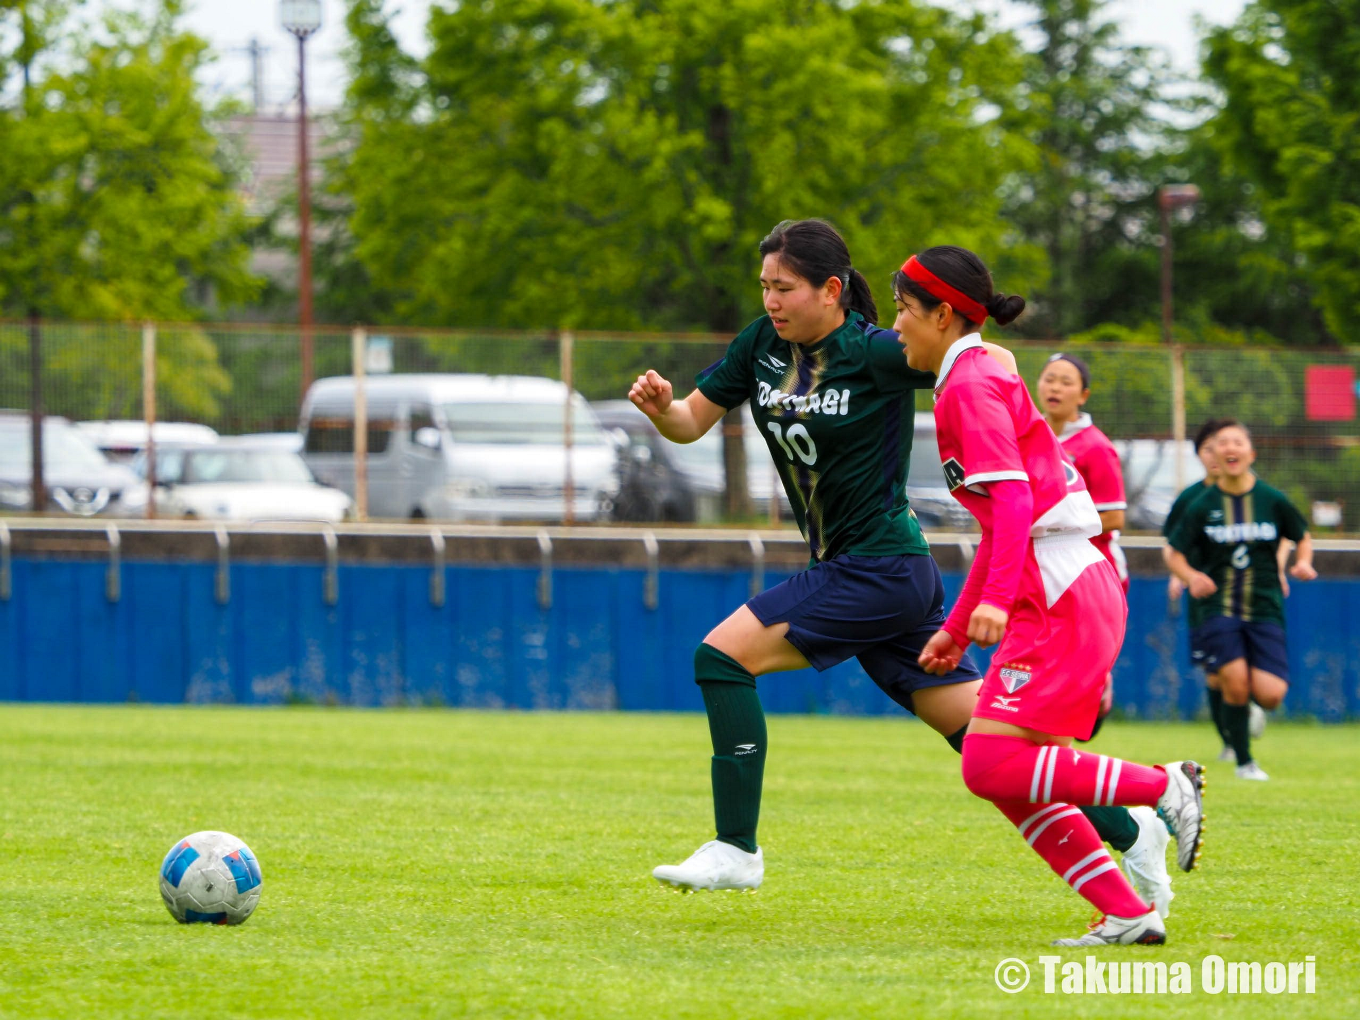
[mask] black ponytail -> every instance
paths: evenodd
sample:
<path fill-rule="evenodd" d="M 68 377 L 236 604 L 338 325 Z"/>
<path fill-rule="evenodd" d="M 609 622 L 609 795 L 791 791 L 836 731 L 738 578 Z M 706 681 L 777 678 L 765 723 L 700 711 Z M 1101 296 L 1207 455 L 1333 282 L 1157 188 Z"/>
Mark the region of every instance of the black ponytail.
<path fill-rule="evenodd" d="M 915 256 L 918 262 L 946 284 L 982 305 L 990 316 L 1000 325 L 1006 325 L 1015 320 L 1027 305 L 1024 298 L 995 292 L 991 273 L 975 253 L 957 246 L 946 245 L 929 248 Z M 892 277 L 894 293 L 900 295 L 908 294 L 916 298 L 928 312 L 943 302 L 899 270 Z M 980 321 L 966 319 L 977 326 L 982 326 Z"/>
<path fill-rule="evenodd" d="M 760 242 L 759 251 L 762 257 L 775 253 L 795 273 L 816 287 L 822 287 L 830 277 L 838 277 L 842 283 L 840 305 L 848 311 L 858 312 L 868 323 L 878 323 L 878 312 L 867 279 L 852 266 L 847 244 L 831 224 L 819 219 L 783 220 Z"/>

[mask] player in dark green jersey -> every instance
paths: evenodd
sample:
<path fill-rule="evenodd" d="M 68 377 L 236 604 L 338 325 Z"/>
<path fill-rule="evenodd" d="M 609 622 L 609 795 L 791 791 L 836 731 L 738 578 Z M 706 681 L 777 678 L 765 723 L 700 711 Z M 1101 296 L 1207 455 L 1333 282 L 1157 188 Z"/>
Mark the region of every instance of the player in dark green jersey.
<path fill-rule="evenodd" d="M 1206 474 L 1204 479 L 1189 486 L 1177 496 L 1163 524 L 1162 535 L 1169 540 L 1185 511 L 1195 500 L 1216 485 L 1219 475 L 1218 465 L 1213 453 L 1213 439 L 1228 419 L 1210 419 L 1203 424 L 1194 437 L 1195 451 L 1205 469 Z M 1226 760 L 1234 755 L 1228 733 L 1222 721 L 1222 693 L 1217 673 L 1206 668 L 1205 677 L 1210 716 L 1223 742 L 1224 748 L 1219 760 Z M 1168 604 L 1179 606 L 1184 590 L 1184 583 L 1171 571 L 1168 583 Z M 1191 650 L 1192 662 L 1197 666 L 1203 666 L 1203 652 L 1194 645 L 1192 640 Z M 1169 543 L 1163 547 L 1163 558 L 1170 572 L 1172 548 Z M 1189 561 L 1192 568 L 1202 569 L 1196 553 Z"/>
<path fill-rule="evenodd" d="M 976 702 L 980 676 L 968 660 L 945 676 L 928 675 L 918 662 L 923 646 L 944 623 L 942 581 L 905 494 L 914 419 L 914 390 L 933 387 L 935 375 L 909 369 L 895 333 L 876 327 L 877 313 L 867 282 L 853 267 L 843 238 L 825 222 L 808 220 L 783 222 L 760 243 L 765 314 L 735 337 L 722 361 L 699 374 L 695 391 L 676 401 L 671 384 L 652 370 L 636 380 L 629 397 L 674 442 L 693 442 L 746 399 L 772 453 L 814 566 L 750 600 L 710 632 L 695 653 L 695 675 L 704 697 L 713 745 L 712 778 L 717 836 L 679 866 L 660 866 L 652 873 L 663 882 L 687 889 L 756 888 L 763 878 L 763 856 L 756 841 L 767 730 L 755 683 L 756 676 L 810 666 L 824 669 L 854 656 L 886 694 L 948 738 L 957 751 Z M 1122 851 L 1134 844 L 1140 831 L 1123 808 L 1102 808 L 1111 818 L 1091 821 Z M 1001 348 L 991 351 L 1013 373 L 1015 360 Z"/>
<path fill-rule="evenodd" d="M 1289 675 L 1284 632 L 1283 590 L 1278 558 L 1279 543 L 1286 539 L 1297 543 L 1297 559 L 1289 574 L 1302 582 L 1314 579 L 1311 538 L 1304 518 L 1282 493 L 1259 480 L 1251 468 L 1255 455 L 1248 430 L 1240 422 L 1223 423 L 1213 441 L 1213 451 L 1221 476 L 1185 508 L 1170 535 L 1170 567 L 1191 593 L 1192 643 L 1202 651 L 1205 669 L 1217 671 L 1223 695 L 1222 717 L 1237 759 L 1237 776 L 1260 781 L 1269 778 L 1251 756 L 1248 703 L 1253 699 L 1268 711 L 1278 706 L 1287 691 Z"/>

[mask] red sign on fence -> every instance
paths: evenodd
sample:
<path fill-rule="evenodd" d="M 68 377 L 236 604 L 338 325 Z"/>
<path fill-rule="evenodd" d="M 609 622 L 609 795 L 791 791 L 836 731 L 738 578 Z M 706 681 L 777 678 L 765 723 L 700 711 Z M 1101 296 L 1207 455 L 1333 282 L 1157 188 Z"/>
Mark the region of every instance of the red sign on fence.
<path fill-rule="evenodd" d="M 1305 408 L 1306 418 L 1311 421 L 1350 421 L 1356 418 L 1356 390 L 1354 369 L 1350 366 L 1315 365 L 1305 368 Z"/>

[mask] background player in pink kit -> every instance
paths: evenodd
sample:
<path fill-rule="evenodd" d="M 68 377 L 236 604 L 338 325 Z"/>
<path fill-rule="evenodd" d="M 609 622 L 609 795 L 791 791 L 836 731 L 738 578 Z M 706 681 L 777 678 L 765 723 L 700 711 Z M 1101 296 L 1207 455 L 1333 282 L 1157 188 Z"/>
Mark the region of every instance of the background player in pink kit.
<path fill-rule="evenodd" d="M 1036 391 L 1041 412 L 1059 440 L 1063 453 L 1082 477 L 1100 518 L 1101 532 L 1090 540 L 1114 566 L 1126 595 L 1130 586 L 1126 560 L 1118 542 L 1127 506 L 1120 460 L 1113 444 L 1082 409 L 1091 395 L 1091 376 L 1089 368 L 1083 360 L 1073 355 L 1059 353 L 1051 356 L 1039 378 Z M 1093 736 L 1112 707 L 1113 679 L 1111 673 L 1106 680 Z"/>
<path fill-rule="evenodd" d="M 1202 768 L 1190 760 L 1152 767 L 1072 749 L 1071 740 L 1091 735 L 1103 683 L 1122 642 L 1126 607 L 1115 571 L 1089 541 L 1101 528 L 1091 497 L 1018 377 L 983 362 L 979 325 L 990 315 L 1005 325 L 1024 308 L 1024 299 L 994 294 L 990 273 L 975 254 L 964 249 L 943 245 L 909 258 L 893 281 L 898 314 L 895 326 L 912 368 L 935 372 L 937 434 L 946 478 L 954 494 L 977 518 L 984 532 L 968 580 L 943 629 L 928 642 L 920 658 L 927 671 L 951 669 L 970 641 L 985 645 L 1002 642 L 987 673 L 964 745 L 962 774 L 971 792 L 995 803 L 1045 861 L 1104 915 L 1087 935 L 1055 945 L 1164 944 L 1166 923 L 1131 887 L 1076 804 L 1157 805 L 1177 837 L 1179 865 L 1188 872 L 1197 864 L 1202 832 Z"/>

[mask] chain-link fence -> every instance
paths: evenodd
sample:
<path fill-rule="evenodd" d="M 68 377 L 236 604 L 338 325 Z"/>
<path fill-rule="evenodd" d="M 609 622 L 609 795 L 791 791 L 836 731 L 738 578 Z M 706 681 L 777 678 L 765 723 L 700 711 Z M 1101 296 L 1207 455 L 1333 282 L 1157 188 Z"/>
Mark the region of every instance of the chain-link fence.
<path fill-rule="evenodd" d="M 146 430 L 133 425 L 154 413 L 161 487 L 189 487 L 178 453 L 212 437 L 205 430 L 179 431 L 165 423 L 197 423 L 224 437 L 253 436 L 251 443 L 302 457 L 314 474 L 362 502 L 366 476 L 369 516 L 504 520 L 731 521 L 733 506 L 748 520 L 786 516 L 764 440 L 750 424 L 722 429 L 745 456 L 744 502 L 725 495 L 724 439 L 719 430 L 689 448 L 663 442 L 623 399 L 634 377 L 651 367 L 687 393 L 697 372 L 722 356 L 729 338 L 704 335 L 443 331 L 371 327 L 359 332 L 327 326 L 312 330 L 307 342 L 296 327 L 159 324 L 139 326 L 17 322 L 0 327 L 0 512 L 30 509 L 31 439 L 25 416 L 33 406 L 32 353 L 39 351 L 42 410 L 81 425 L 75 431 L 146 476 Z M 1187 443 L 1174 443 L 1209 417 L 1236 416 L 1253 428 L 1260 475 L 1289 494 L 1321 532 L 1360 532 L 1360 424 L 1356 412 L 1356 353 L 1251 347 L 1188 349 L 1106 343 L 1080 346 L 1013 344 L 1022 375 L 1033 390 L 1046 359 L 1058 348 L 1082 356 L 1093 371 L 1089 413 L 1115 442 L 1124 460 L 1131 530 L 1156 528 L 1180 486 L 1202 473 Z M 316 379 L 352 375 L 356 351 L 362 351 L 365 409 L 342 386 L 304 415 L 304 363 Z M 83 487 L 65 462 L 76 456 L 57 422 L 44 428 L 44 473 L 66 491 Z M 917 401 L 919 456 L 914 458 L 912 485 L 931 487 L 930 393 Z M 445 378 L 414 386 L 413 374 L 534 377 L 552 384 L 498 382 L 497 400 L 471 399 L 478 383 Z M 122 509 L 128 514 L 154 513 L 159 505 L 149 496 Z M 565 380 L 589 407 L 567 411 Z M 221 501 L 202 510 L 203 517 L 241 510 Z M 148 406 L 145 367 L 154 363 L 154 401 Z M 187 514 L 189 505 L 169 500 L 162 511 Z M 363 438 L 354 433 L 356 413 L 368 419 Z M 354 504 L 344 512 L 361 517 L 365 508 Z"/>

